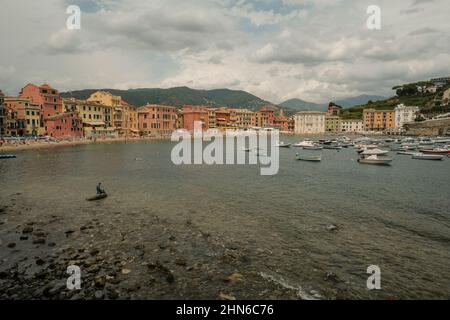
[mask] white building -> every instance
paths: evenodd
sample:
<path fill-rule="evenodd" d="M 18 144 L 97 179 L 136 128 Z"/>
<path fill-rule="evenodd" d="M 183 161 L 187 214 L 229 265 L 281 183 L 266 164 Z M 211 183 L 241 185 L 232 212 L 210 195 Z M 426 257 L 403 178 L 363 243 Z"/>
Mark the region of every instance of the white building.
<path fill-rule="evenodd" d="M 395 126 L 396 130 L 402 130 L 404 125 L 408 123 L 411 123 L 415 121 L 417 114 L 420 110 L 419 107 L 413 106 L 406 106 L 403 104 L 399 104 L 395 109 Z"/>
<path fill-rule="evenodd" d="M 364 124 L 363 120 L 350 119 L 348 120 L 342 120 L 341 126 L 342 130 L 342 132 L 356 133 L 360 133 L 364 132 Z"/>
<path fill-rule="evenodd" d="M 295 124 L 295 128 L 294 130 L 295 134 L 324 134 L 326 125 L 325 120 L 325 116 L 328 114 L 324 112 L 308 111 L 303 111 L 298 113 L 294 115 Z"/>

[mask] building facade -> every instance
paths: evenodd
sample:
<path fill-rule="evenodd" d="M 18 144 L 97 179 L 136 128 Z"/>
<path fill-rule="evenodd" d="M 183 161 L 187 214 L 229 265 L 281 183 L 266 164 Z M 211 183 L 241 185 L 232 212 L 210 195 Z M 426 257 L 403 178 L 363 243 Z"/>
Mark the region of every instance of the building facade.
<path fill-rule="evenodd" d="M 274 126 L 274 111 L 264 107 L 258 112 L 256 112 L 255 117 L 255 125 L 256 127 L 265 128 L 270 128 Z"/>
<path fill-rule="evenodd" d="M 282 132 L 286 132 L 289 131 L 289 120 L 284 114 L 284 112 L 281 108 L 279 114 L 279 115 L 274 117 L 274 127 Z"/>
<path fill-rule="evenodd" d="M 6 118 L 4 102 L 4 97 L 5 97 L 2 91 L 0 89 L 0 137 L 3 137 L 6 133 L 5 129 L 6 125 Z"/>
<path fill-rule="evenodd" d="M 63 105 L 65 112 L 77 112 L 83 124 L 83 132 L 85 136 L 90 138 L 94 137 L 117 136 L 114 128 L 108 126 L 105 120 L 106 115 L 106 111 L 111 109 L 111 108 L 97 102 L 85 100 L 81 100 L 72 98 L 63 99 Z"/>
<path fill-rule="evenodd" d="M 44 134 L 44 128 L 41 127 L 41 110 L 39 105 L 32 103 L 30 99 L 26 99 L 18 97 L 5 97 L 5 106 L 9 109 L 14 111 L 16 115 L 17 129 L 17 136 L 36 136 Z"/>
<path fill-rule="evenodd" d="M 254 122 L 254 112 L 250 110 L 246 109 L 234 109 L 234 111 L 236 118 L 236 126 L 240 129 L 247 129 L 252 127 Z"/>
<path fill-rule="evenodd" d="M 46 123 L 47 129 L 50 135 L 55 138 L 66 138 L 83 137 L 83 122 L 79 116 L 78 112 L 69 112 L 65 113 L 61 113 L 46 119 Z"/>
<path fill-rule="evenodd" d="M 328 107 L 328 111 L 327 112 L 329 116 L 339 116 L 342 110 L 342 107 L 335 104 L 336 103 L 330 102 Z"/>
<path fill-rule="evenodd" d="M 404 104 L 400 104 L 394 109 L 395 111 L 395 129 L 401 131 L 399 130 L 403 130 L 404 125 L 406 124 L 415 122 L 417 115 L 420 111 L 419 107 L 415 106 L 405 106 Z"/>
<path fill-rule="evenodd" d="M 160 137 L 166 137 L 171 135 L 173 131 L 177 130 L 177 111 L 175 107 L 166 106 L 160 105 L 146 105 L 146 106 L 139 108 L 137 112 L 138 116 L 139 130 L 142 134 L 145 134 Z"/>
<path fill-rule="evenodd" d="M 212 110 L 202 106 L 192 106 L 186 105 L 182 108 L 183 128 L 189 131 L 193 131 L 194 129 L 195 122 L 201 122 L 203 130 L 208 130 L 210 127 L 209 122 L 210 114 L 212 114 Z M 217 123 L 213 124 L 216 128 Z M 216 114 L 214 110 L 214 115 Z"/>
<path fill-rule="evenodd" d="M 334 133 L 338 133 L 342 131 L 342 127 L 341 118 L 338 116 L 330 115 L 328 114 L 325 118 L 325 131 L 327 132 Z"/>
<path fill-rule="evenodd" d="M 122 108 L 122 98 L 119 96 L 115 96 L 108 92 L 102 91 L 97 91 L 92 94 L 87 100 L 92 102 L 96 102 L 105 106 L 105 122 L 106 126 L 110 128 L 114 128 L 119 131 L 122 130 L 123 117 Z"/>
<path fill-rule="evenodd" d="M 295 134 L 325 134 L 325 116 L 328 114 L 324 112 L 308 111 L 303 111 L 298 113 L 294 116 L 295 122 Z"/>
<path fill-rule="evenodd" d="M 40 110 L 40 125 L 43 129 L 42 131 L 46 134 L 50 134 L 48 129 L 46 126 L 46 120 L 51 117 L 63 113 L 62 100 L 58 91 L 50 86 L 49 84 L 44 84 L 39 86 L 32 84 L 27 84 L 21 91 L 19 97 L 22 98 L 29 99 L 32 104 L 39 106 Z"/>
<path fill-rule="evenodd" d="M 342 120 L 341 125 L 341 130 L 342 132 L 351 133 L 360 133 L 364 132 L 364 124 L 363 120 L 356 120 L 350 119 L 348 120 Z"/>
<path fill-rule="evenodd" d="M 365 131 L 389 131 L 395 129 L 395 110 L 382 110 L 368 109 L 364 109 L 363 114 L 363 119 L 364 123 Z"/>

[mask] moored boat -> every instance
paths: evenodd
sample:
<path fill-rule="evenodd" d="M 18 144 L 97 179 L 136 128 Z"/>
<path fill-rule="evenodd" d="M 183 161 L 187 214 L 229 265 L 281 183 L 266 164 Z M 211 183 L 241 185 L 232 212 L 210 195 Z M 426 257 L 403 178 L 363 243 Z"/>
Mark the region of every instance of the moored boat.
<path fill-rule="evenodd" d="M 443 155 L 429 154 L 417 153 L 412 156 L 412 159 L 425 160 L 434 160 L 438 161 L 443 160 L 445 156 Z"/>
<path fill-rule="evenodd" d="M 450 150 L 445 148 L 437 148 L 433 149 L 421 149 L 420 152 L 424 154 L 441 155 L 450 155 Z"/>
<path fill-rule="evenodd" d="M 102 194 L 96 194 L 98 195 L 85 199 L 88 201 L 95 201 L 103 199 L 109 196 L 105 193 Z"/>
<path fill-rule="evenodd" d="M 367 157 L 364 157 L 364 156 L 359 159 L 358 158 L 358 162 L 362 164 L 381 165 L 390 165 L 390 164 L 392 161 L 392 159 L 388 158 L 378 158 L 378 156 L 376 155 L 371 155 Z"/>
<path fill-rule="evenodd" d="M 316 162 L 320 162 L 322 160 L 322 156 L 321 155 L 317 156 L 310 156 L 297 154 L 296 156 L 296 160 L 303 161 Z"/>
<path fill-rule="evenodd" d="M 369 149 L 365 150 L 360 154 L 365 155 L 385 155 L 389 153 L 389 151 L 379 149 L 375 148 L 377 149 Z"/>

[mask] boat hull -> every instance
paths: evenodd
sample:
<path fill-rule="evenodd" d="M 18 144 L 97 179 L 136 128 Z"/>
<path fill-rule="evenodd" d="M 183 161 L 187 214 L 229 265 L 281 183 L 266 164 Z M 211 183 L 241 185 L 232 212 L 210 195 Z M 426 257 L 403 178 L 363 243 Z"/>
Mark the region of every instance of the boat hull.
<path fill-rule="evenodd" d="M 86 199 L 86 201 L 97 201 L 108 197 L 108 195 L 106 194 L 99 194 L 97 195 Z"/>

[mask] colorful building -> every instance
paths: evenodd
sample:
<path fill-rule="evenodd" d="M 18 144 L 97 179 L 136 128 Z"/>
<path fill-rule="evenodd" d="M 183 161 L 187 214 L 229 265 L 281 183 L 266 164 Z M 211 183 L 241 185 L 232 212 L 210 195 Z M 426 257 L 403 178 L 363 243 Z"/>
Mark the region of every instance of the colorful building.
<path fill-rule="evenodd" d="M 217 127 L 216 122 L 216 109 L 214 108 L 207 108 L 208 114 L 208 125 L 209 129 L 213 129 Z"/>
<path fill-rule="evenodd" d="M 363 119 L 364 123 L 365 131 L 387 131 L 395 129 L 395 110 L 384 110 L 368 109 L 364 109 L 363 114 Z"/>
<path fill-rule="evenodd" d="M 274 117 L 274 127 L 278 129 L 283 132 L 285 132 L 289 131 L 289 120 L 286 116 L 285 118 L 284 112 L 281 108 L 280 111 L 279 115 Z"/>
<path fill-rule="evenodd" d="M 29 99 L 32 104 L 39 106 L 40 110 L 40 125 L 43 130 L 41 130 L 47 134 L 50 134 L 48 129 L 46 126 L 46 121 L 47 119 L 63 112 L 62 100 L 58 91 L 47 84 L 43 84 L 42 86 L 38 86 L 33 84 L 27 84 L 21 91 L 19 96 L 20 98 Z"/>
<path fill-rule="evenodd" d="M 42 128 L 40 123 L 41 119 L 41 110 L 40 106 L 31 102 L 30 99 L 26 99 L 18 97 L 5 97 L 4 101 L 6 107 L 16 112 L 16 116 L 17 136 L 36 136 L 44 134 L 44 128 Z"/>
<path fill-rule="evenodd" d="M 235 125 L 237 127 L 240 129 L 247 129 L 252 127 L 255 121 L 254 118 L 255 116 L 253 111 L 246 109 L 234 109 L 234 113 L 236 118 Z"/>
<path fill-rule="evenodd" d="M 46 124 L 47 130 L 52 137 L 57 138 L 64 138 L 83 137 L 83 122 L 79 116 L 78 112 L 69 112 L 67 113 L 61 113 L 53 116 L 46 119 Z"/>
<path fill-rule="evenodd" d="M 183 124 L 183 128 L 189 131 L 193 131 L 195 122 L 202 122 L 203 130 L 207 130 L 210 128 L 209 121 L 209 117 L 212 112 L 208 108 L 201 106 L 193 106 L 185 105 L 182 109 Z M 213 124 L 216 128 L 217 123 Z M 215 116 L 216 114 L 215 110 L 214 112 Z"/>
<path fill-rule="evenodd" d="M 97 102 L 85 100 L 81 100 L 73 98 L 69 98 L 67 99 L 63 99 L 63 104 L 65 112 L 77 112 L 83 124 L 83 132 L 86 137 L 94 137 L 115 136 L 116 134 L 115 129 L 111 127 L 107 126 L 105 120 L 106 110 L 110 108 Z"/>
<path fill-rule="evenodd" d="M 339 116 L 331 115 L 328 114 L 325 118 L 325 130 L 326 132 L 337 133 L 341 132 L 342 128 L 341 118 Z"/>
<path fill-rule="evenodd" d="M 0 137 L 4 136 L 6 133 L 5 126 L 6 128 L 6 116 L 4 102 L 4 97 L 5 97 L 2 91 L 0 89 Z"/>
<path fill-rule="evenodd" d="M 339 106 L 332 102 L 331 101 L 328 107 L 328 111 L 327 112 L 329 116 L 339 116 L 341 113 L 343 108 L 340 106 Z"/>
<path fill-rule="evenodd" d="M 142 134 L 145 134 L 160 137 L 166 137 L 171 135 L 173 131 L 177 129 L 177 109 L 174 107 L 159 105 L 146 105 L 146 106 L 139 108 L 137 112 L 138 116 L 139 130 Z"/>
<path fill-rule="evenodd" d="M 256 127 L 265 128 L 269 128 L 274 126 L 274 111 L 266 107 L 264 107 L 258 112 L 256 112 L 255 117 L 255 125 Z"/>
<path fill-rule="evenodd" d="M 325 116 L 328 114 L 324 112 L 312 111 L 303 111 L 298 113 L 294 115 L 295 121 L 295 134 L 325 134 Z"/>
<path fill-rule="evenodd" d="M 123 107 L 123 134 L 127 135 L 128 136 L 137 136 L 139 133 L 138 113 L 136 107 L 131 105 L 124 100 L 122 99 L 121 103 Z"/>
<path fill-rule="evenodd" d="M 363 120 L 352 119 L 348 119 L 346 120 L 342 120 L 341 125 L 341 130 L 342 132 L 355 133 L 360 133 L 364 132 L 364 124 Z"/>
<path fill-rule="evenodd" d="M 96 102 L 105 106 L 105 120 L 104 118 L 105 123 L 108 128 L 112 127 L 120 132 L 122 129 L 123 116 L 122 111 L 122 98 L 119 96 L 115 96 L 108 92 L 102 91 L 97 91 L 90 96 L 87 100 L 92 102 Z"/>

